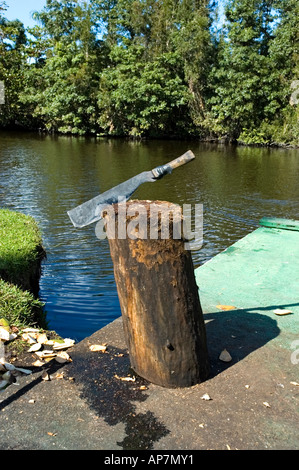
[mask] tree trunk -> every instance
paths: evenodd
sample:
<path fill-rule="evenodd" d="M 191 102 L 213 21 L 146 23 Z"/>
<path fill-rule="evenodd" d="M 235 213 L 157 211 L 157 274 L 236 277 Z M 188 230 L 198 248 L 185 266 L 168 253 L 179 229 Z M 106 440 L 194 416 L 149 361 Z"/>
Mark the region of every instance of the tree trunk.
<path fill-rule="evenodd" d="M 137 374 L 151 382 L 166 387 L 187 387 L 206 380 L 209 374 L 209 362 L 206 341 L 205 327 L 195 277 L 191 253 L 184 248 L 185 241 L 178 231 L 182 229 L 182 212 L 180 206 L 161 201 L 131 201 L 123 204 L 122 214 L 118 205 L 113 205 L 113 214 L 106 214 L 107 232 L 114 269 L 114 273 L 122 313 L 125 337 L 129 350 L 131 367 Z M 126 236 L 118 236 L 126 225 Z M 170 219 L 169 235 L 167 239 L 167 223 Z M 158 217 L 153 207 L 158 208 L 159 212 Z M 125 213 L 125 223 L 123 219 Z"/>

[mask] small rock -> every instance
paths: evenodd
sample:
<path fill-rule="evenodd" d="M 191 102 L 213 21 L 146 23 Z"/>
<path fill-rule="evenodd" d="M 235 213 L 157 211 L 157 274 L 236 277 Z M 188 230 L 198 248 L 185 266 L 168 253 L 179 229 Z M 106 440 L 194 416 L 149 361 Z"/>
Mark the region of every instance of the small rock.
<path fill-rule="evenodd" d="M 208 400 L 212 400 L 210 396 L 206 393 L 200 397 L 202 399 L 208 401 Z"/>
<path fill-rule="evenodd" d="M 263 404 L 265 407 L 269 407 L 270 409 L 270 404 L 267 402 L 263 402 Z"/>
<path fill-rule="evenodd" d="M 50 381 L 50 377 L 47 371 L 44 371 L 42 374 L 42 380 L 46 381 Z"/>
<path fill-rule="evenodd" d="M 229 362 L 233 359 L 232 358 L 229 352 L 225 349 L 221 352 L 221 353 L 219 357 L 220 360 L 224 362 Z"/>

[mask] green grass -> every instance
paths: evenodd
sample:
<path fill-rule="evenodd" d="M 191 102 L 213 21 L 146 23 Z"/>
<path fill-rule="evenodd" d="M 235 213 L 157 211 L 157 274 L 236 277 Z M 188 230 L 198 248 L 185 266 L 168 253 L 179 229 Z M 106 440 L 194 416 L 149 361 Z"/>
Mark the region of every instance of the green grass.
<path fill-rule="evenodd" d="M 33 326 L 46 327 L 45 314 L 43 310 L 43 305 L 34 295 L 29 288 L 38 276 L 41 260 L 44 254 L 42 246 L 42 239 L 40 231 L 36 222 L 33 218 L 24 214 L 4 209 L 0 209 L 0 318 L 5 318 L 9 324 L 19 327 Z"/>
<path fill-rule="evenodd" d="M 0 209 L 0 276 L 2 272 L 12 282 L 17 284 L 19 277 L 22 277 L 22 273 L 30 268 L 31 264 L 37 260 L 40 255 L 40 248 L 42 244 L 41 234 L 35 220 L 31 217 L 24 214 L 4 209 Z"/>
<path fill-rule="evenodd" d="M 16 286 L 0 279 L 0 317 L 5 319 L 9 324 L 11 326 L 15 326 L 20 329 L 26 327 L 37 327 L 46 328 L 47 324 L 43 308 L 44 304 L 39 300 L 34 298 L 34 296 L 28 291 L 24 291 Z"/>

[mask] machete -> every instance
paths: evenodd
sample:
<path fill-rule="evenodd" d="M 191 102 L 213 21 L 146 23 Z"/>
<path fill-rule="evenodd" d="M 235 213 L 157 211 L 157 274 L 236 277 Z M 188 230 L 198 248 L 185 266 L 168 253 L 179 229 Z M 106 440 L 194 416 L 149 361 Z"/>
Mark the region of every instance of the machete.
<path fill-rule="evenodd" d="M 193 160 L 195 156 L 191 150 L 189 150 L 178 158 L 166 164 L 157 167 L 150 171 L 145 171 L 118 185 L 110 189 L 88 201 L 67 212 L 72 222 L 75 227 L 81 228 L 99 220 L 102 218 L 102 210 L 109 205 L 122 201 L 127 201 L 141 184 L 147 182 L 153 182 L 172 172 L 172 170 L 180 166 Z"/>

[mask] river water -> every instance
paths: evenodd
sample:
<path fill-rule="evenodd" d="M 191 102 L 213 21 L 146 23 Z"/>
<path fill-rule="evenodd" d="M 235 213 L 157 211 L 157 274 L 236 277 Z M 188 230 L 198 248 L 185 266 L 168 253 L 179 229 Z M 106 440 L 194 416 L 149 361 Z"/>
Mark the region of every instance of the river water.
<path fill-rule="evenodd" d="M 42 232 L 47 258 L 43 263 L 40 285 L 40 297 L 44 301 L 49 327 L 64 336 L 80 341 L 121 315 L 113 274 L 113 268 L 107 240 L 99 240 L 95 234 L 95 224 L 79 229 L 74 228 L 69 219 L 67 211 L 139 173 L 168 162 L 191 148 L 197 159 L 154 183 L 147 183 L 140 186 L 134 195 L 134 199 L 165 200 L 180 204 L 203 205 L 203 246 L 192 253 L 195 268 L 199 266 L 256 228 L 260 219 L 265 216 L 272 217 L 298 218 L 299 210 L 299 149 L 273 149 L 204 144 L 193 141 L 151 141 L 134 142 L 117 139 L 113 140 L 43 135 L 28 133 L 0 132 L 0 207 L 19 211 L 33 216 L 37 221 Z"/>

